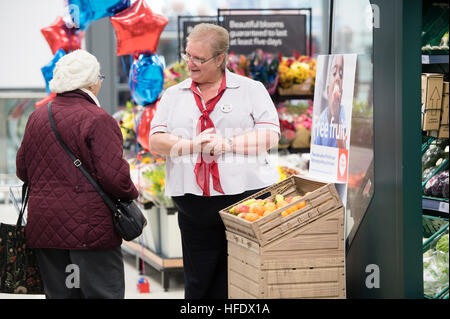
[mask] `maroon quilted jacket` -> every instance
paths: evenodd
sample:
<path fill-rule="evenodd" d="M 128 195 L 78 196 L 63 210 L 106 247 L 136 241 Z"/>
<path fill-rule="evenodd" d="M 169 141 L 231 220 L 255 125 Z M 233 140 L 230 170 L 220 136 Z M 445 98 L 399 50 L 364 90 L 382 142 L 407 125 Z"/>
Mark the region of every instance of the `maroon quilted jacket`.
<path fill-rule="evenodd" d="M 122 240 L 114 231 L 110 210 L 80 170 L 76 168 L 57 140 L 51 128 L 46 104 L 31 114 L 27 123 L 23 140 L 17 154 L 17 176 L 30 186 L 26 232 L 27 243 L 30 248 L 83 249 L 109 249 L 119 246 Z M 57 94 L 52 104 L 52 114 L 61 137 L 73 154 L 81 160 L 84 166 L 107 194 L 114 198 L 133 199 L 139 195 L 130 177 L 129 164 L 123 159 L 122 136 L 118 123 L 104 110 L 96 105 L 89 95 L 80 90 Z"/>

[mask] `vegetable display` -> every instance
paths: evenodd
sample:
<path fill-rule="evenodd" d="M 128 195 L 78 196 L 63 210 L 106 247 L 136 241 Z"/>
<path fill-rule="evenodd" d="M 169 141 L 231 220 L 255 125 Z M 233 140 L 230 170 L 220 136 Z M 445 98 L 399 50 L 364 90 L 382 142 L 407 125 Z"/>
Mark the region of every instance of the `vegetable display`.
<path fill-rule="evenodd" d="M 436 244 L 423 254 L 423 267 L 424 271 L 423 275 L 424 281 L 424 295 L 432 297 L 437 297 L 449 284 L 449 244 L 448 227 L 447 232 L 440 236 L 440 238 L 435 240 Z"/>
<path fill-rule="evenodd" d="M 422 183 L 425 183 L 424 188 L 424 195 L 440 198 L 448 198 L 449 194 L 449 182 L 448 163 L 449 150 L 448 139 L 436 139 L 431 142 L 428 148 L 422 156 Z"/>

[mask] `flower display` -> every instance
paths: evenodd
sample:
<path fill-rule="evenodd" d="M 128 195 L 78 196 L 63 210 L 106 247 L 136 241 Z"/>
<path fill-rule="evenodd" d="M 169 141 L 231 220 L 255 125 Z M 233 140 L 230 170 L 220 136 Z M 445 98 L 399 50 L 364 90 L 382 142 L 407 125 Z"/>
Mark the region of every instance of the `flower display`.
<path fill-rule="evenodd" d="M 279 86 L 282 88 L 288 88 L 295 84 L 303 84 L 306 80 L 311 79 L 313 86 L 315 82 L 316 66 L 316 60 L 311 57 L 305 56 L 298 56 L 295 58 L 282 58 L 278 68 L 279 77 Z"/>
<path fill-rule="evenodd" d="M 187 64 L 184 60 L 180 62 L 176 62 L 170 66 L 165 69 L 164 70 L 164 80 L 163 89 L 166 89 L 183 81 L 189 77 L 189 73 L 188 69 Z"/>
<path fill-rule="evenodd" d="M 150 194 L 151 199 L 155 204 L 169 208 L 174 206 L 171 198 L 166 196 L 165 195 L 165 162 L 163 158 L 158 158 L 154 163 L 150 164 L 149 169 L 142 173 L 142 177 L 145 179 L 145 183 L 149 186 L 144 190 L 149 196 Z"/>
<path fill-rule="evenodd" d="M 281 181 L 293 175 L 298 175 L 301 173 L 295 169 L 285 166 L 277 165 L 277 168 L 280 179 L 278 180 Z"/>
<path fill-rule="evenodd" d="M 279 142 L 280 146 L 289 147 L 289 146 L 298 147 L 294 145 L 299 143 L 293 143 L 295 139 L 309 140 L 312 125 L 312 121 L 313 107 L 311 104 L 301 104 L 297 105 L 291 104 L 280 105 L 277 109 L 280 122 L 281 137 Z M 305 135 L 302 139 L 300 135 Z M 305 144 L 304 142 L 301 144 Z"/>
<path fill-rule="evenodd" d="M 269 53 L 265 53 L 260 49 L 247 56 L 231 53 L 229 57 L 227 68 L 232 72 L 251 78 L 264 84 L 270 94 L 274 94 L 278 84 L 279 74 L 278 76 L 279 58 Z"/>

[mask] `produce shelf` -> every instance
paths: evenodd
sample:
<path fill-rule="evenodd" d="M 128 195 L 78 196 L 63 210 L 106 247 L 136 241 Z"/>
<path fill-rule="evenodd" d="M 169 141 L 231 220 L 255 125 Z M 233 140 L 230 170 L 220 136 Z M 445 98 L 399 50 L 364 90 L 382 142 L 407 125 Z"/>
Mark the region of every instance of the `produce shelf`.
<path fill-rule="evenodd" d="M 435 139 L 435 137 L 428 136 L 430 137 L 426 137 L 426 143 L 425 141 L 422 145 L 422 156 L 425 153 L 429 146 Z"/>
<path fill-rule="evenodd" d="M 448 227 L 449 222 L 448 218 L 444 218 L 433 216 L 423 214 L 422 218 L 423 232 L 423 238 L 428 239 L 432 237 L 434 235 L 439 232 L 441 232 L 447 227 Z"/>
<path fill-rule="evenodd" d="M 424 262 L 425 267 L 425 258 L 426 253 L 433 253 L 434 250 L 436 250 L 436 244 L 443 236 L 448 235 L 449 229 L 449 224 L 447 219 L 447 223 L 436 232 L 429 238 L 424 242 L 423 246 Z M 424 292 L 424 298 L 429 299 L 448 299 L 449 284 L 441 289 L 438 293 L 437 291 L 434 295 L 430 295 Z M 431 280 L 429 276 L 427 283 L 434 282 Z M 425 284 L 425 268 L 424 269 L 424 286 Z M 428 276 L 433 272 L 428 271 Z M 427 257 L 428 258 L 432 257 L 429 254 Z M 433 270 L 436 271 L 436 269 Z"/>
<path fill-rule="evenodd" d="M 449 158 L 446 158 L 444 162 L 436 168 L 432 174 L 423 182 L 422 183 L 422 188 L 424 188 L 429 180 L 434 176 L 439 173 L 446 168 L 448 168 L 449 162 Z"/>
<path fill-rule="evenodd" d="M 422 55 L 422 64 L 440 64 L 449 63 L 449 55 Z"/>

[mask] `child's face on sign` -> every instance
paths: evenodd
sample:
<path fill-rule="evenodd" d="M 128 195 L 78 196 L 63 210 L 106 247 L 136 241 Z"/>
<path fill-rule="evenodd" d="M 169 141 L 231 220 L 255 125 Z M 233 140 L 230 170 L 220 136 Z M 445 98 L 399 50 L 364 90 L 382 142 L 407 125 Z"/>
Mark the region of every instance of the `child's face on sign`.
<path fill-rule="evenodd" d="M 328 105 L 330 109 L 333 114 L 339 114 L 339 108 L 341 104 L 342 95 L 343 75 L 344 62 L 344 58 L 341 54 L 333 57 L 332 65 L 328 75 L 327 92 L 328 101 Z"/>

